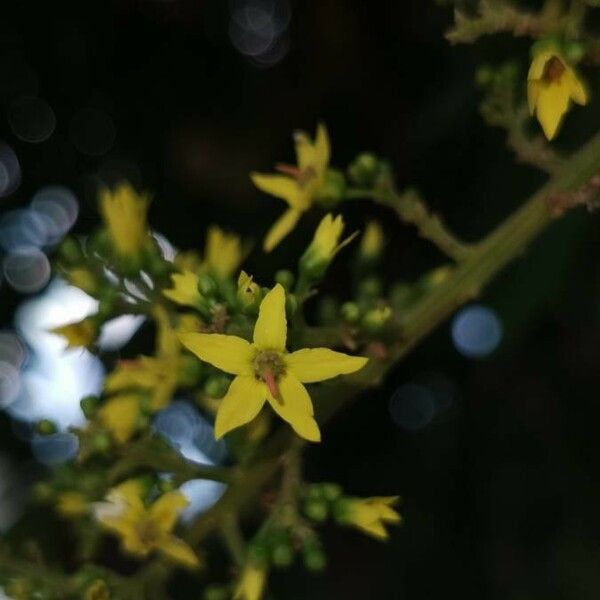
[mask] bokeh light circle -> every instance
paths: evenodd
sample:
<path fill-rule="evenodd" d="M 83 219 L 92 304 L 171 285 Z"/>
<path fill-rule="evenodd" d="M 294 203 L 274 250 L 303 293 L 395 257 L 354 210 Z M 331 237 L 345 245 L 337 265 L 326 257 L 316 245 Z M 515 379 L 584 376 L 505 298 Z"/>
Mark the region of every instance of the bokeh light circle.
<path fill-rule="evenodd" d="M 11 104 L 7 112 L 7 119 L 13 133 L 20 139 L 25 142 L 36 143 L 42 142 L 48 139 L 54 131 L 56 126 L 56 118 L 54 112 L 48 103 L 40 98 L 32 96 L 25 96 L 16 99 Z"/>
<path fill-rule="evenodd" d="M 484 358 L 488 356 L 497 348 L 501 341 L 503 333 L 502 323 L 497 313 L 490 308 L 482 305 L 471 305 L 458 312 L 452 321 L 451 334 L 454 345 L 461 354 L 469 358 Z"/>
<path fill-rule="evenodd" d="M 2 263 L 4 276 L 7 282 L 17 291 L 21 293 L 33 293 L 39 291 L 48 283 L 51 273 L 51 269 L 49 261 L 46 255 L 42 251 L 35 247 L 24 247 L 16 250 L 5 256 Z"/>
<path fill-rule="evenodd" d="M 0 141 L 0 197 L 4 197 L 10 195 L 18 188 L 21 181 L 21 170 L 18 158 L 12 148 L 5 143 Z"/>
<path fill-rule="evenodd" d="M 430 390 L 423 386 L 415 384 L 405 384 L 398 388 L 391 397 L 389 405 L 389 411 L 393 421 L 399 426 L 408 431 L 415 431 L 421 429 L 429 424 L 435 415 L 435 400 Z"/>
<path fill-rule="evenodd" d="M 52 435 L 42 436 L 36 436 L 32 439 L 31 444 L 32 452 L 34 456 L 40 463 L 51 466 L 61 464 L 73 458 L 76 454 L 78 450 L 79 444 L 78 438 L 73 433 L 61 432 Z"/>

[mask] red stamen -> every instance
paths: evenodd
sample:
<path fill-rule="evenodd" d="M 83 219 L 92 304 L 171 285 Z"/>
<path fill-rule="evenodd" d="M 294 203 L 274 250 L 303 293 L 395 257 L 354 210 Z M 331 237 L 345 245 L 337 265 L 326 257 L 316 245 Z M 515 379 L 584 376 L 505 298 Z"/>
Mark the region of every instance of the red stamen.
<path fill-rule="evenodd" d="M 275 170 L 281 173 L 289 176 L 295 179 L 299 179 L 302 174 L 301 170 L 297 167 L 293 165 L 289 165 L 284 163 L 277 163 L 275 166 Z"/>
<path fill-rule="evenodd" d="M 269 390 L 271 394 L 275 399 L 280 400 L 280 394 L 276 379 L 272 372 L 266 371 L 263 375 L 263 379 Z"/>

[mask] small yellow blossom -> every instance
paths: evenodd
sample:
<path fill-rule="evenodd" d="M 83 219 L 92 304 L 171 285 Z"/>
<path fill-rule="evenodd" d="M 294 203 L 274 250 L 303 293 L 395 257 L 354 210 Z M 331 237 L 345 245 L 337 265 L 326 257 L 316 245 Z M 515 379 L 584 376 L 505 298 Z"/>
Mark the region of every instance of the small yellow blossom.
<path fill-rule="evenodd" d="M 260 299 L 261 291 L 260 286 L 253 281 L 253 277 L 242 270 L 237 281 L 238 288 L 237 291 L 237 296 L 244 306 L 252 306 Z"/>
<path fill-rule="evenodd" d="M 233 600 L 261 600 L 265 586 L 267 573 L 265 567 L 253 562 L 248 562 L 244 567 L 234 593 Z"/>
<path fill-rule="evenodd" d="M 108 230 L 111 239 L 118 254 L 125 256 L 137 254 L 146 244 L 148 237 L 146 220 L 149 201 L 147 195 L 139 195 L 129 183 L 122 183 L 113 192 L 106 188 L 100 190 L 100 211 Z"/>
<path fill-rule="evenodd" d="M 171 275 L 173 287 L 163 291 L 164 296 L 178 304 L 186 306 L 197 307 L 202 298 L 198 289 L 198 275 L 190 271 L 185 271 L 181 273 L 175 273 Z"/>
<path fill-rule="evenodd" d="M 557 52 L 549 48 L 536 54 L 531 64 L 528 76 L 528 102 L 531 115 L 536 115 L 543 129 L 546 138 L 550 140 L 554 138 L 572 99 L 576 104 L 585 105 L 588 101 L 588 93 L 586 87 L 572 66 Z"/>
<path fill-rule="evenodd" d="M 340 243 L 340 239 L 345 226 L 343 218 L 340 214 L 334 218 L 331 214 L 327 214 L 321 221 L 316 230 L 312 241 L 300 260 L 300 265 L 304 271 L 313 276 L 321 277 L 329 264 L 340 250 L 353 240 L 357 233 L 353 234 Z"/>
<path fill-rule="evenodd" d="M 151 394 L 146 408 L 153 412 L 160 410 L 168 404 L 178 384 L 180 371 L 185 368 L 185 362 L 180 352 L 181 348 L 176 332 L 171 325 L 169 315 L 162 306 L 155 306 L 153 313 L 157 326 L 156 343 L 157 347 L 156 356 L 141 356 L 133 360 L 120 361 L 116 369 L 107 376 L 104 386 L 105 394 L 112 395 L 99 410 L 99 420 L 113 435 L 117 442 L 124 443 L 130 439 L 137 429 L 142 410 L 142 396 L 140 392 Z"/>
<path fill-rule="evenodd" d="M 389 536 L 385 526 L 387 524 L 397 524 L 401 523 L 401 517 L 392 507 L 397 504 L 399 497 L 373 497 L 364 499 L 358 498 L 349 498 L 342 501 L 342 507 L 338 516 L 338 520 L 342 523 L 356 527 L 366 534 L 383 541 L 387 540 Z"/>
<path fill-rule="evenodd" d="M 56 509 L 58 513 L 65 517 L 70 518 L 80 517 L 86 514 L 88 510 L 88 499 L 83 493 L 76 491 L 65 491 L 58 494 L 56 501 Z"/>
<path fill-rule="evenodd" d="M 360 242 L 360 256 L 367 260 L 373 260 L 379 257 L 383 248 L 384 242 L 383 232 L 380 224 L 375 221 L 370 221 L 366 227 Z"/>
<path fill-rule="evenodd" d="M 88 347 L 95 341 L 98 331 L 98 326 L 94 319 L 90 318 L 86 318 L 81 321 L 68 324 L 51 329 L 50 331 L 55 334 L 63 337 L 67 342 L 67 348 Z"/>
<path fill-rule="evenodd" d="M 278 283 L 262 300 L 254 331 L 253 342 L 232 335 L 198 333 L 180 334 L 181 343 L 201 359 L 228 373 L 236 375 L 219 406 L 215 426 L 215 435 L 218 439 L 230 431 L 253 420 L 267 401 L 278 415 L 290 424 L 297 434 L 310 441 L 320 441 L 320 432 L 313 415 L 313 406 L 309 395 L 303 384 L 326 380 L 342 374 L 352 373 L 362 368 L 367 362 L 368 358 L 351 356 L 324 348 L 303 349 L 288 354 L 286 350 L 287 326 L 285 307 L 285 290 Z"/>
<path fill-rule="evenodd" d="M 237 269 L 241 263 L 243 258 L 242 246 L 240 237 L 234 234 L 228 234 L 215 226 L 211 226 L 207 233 L 203 266 L 209 271 L 221 278 L 226 278 L 232 275 Z"/>
<path fill-rule="evenodd" d="M 91 583 L 86 589 L 83 596 L 83 600 L 110 600 L 112 596 L 109 588 L 107 584 L 103 579 L 97 579 Z"/>
<path fill-rule="evenodd" d="M 154 551 L 158 551 L 172 560 L 186 567 L 193 568 L 199 566 L 198 558 L 192 549 L 182 540 L 176 537 L 172 532 L 180 513 L 188 504 L 188 500 L 178 491 L 165 493 L 149 506 L 145 506 L 142 500 L 143 489 L 137 480 L 129 480 L 110 491 L 106 498 L 107 502 L 97 503 L 94 508 L 95 517 L 104 527 L 120 537 L 123 549 L 128 553 L 144 557 Z"/>
<path fill-rule="evenodd" d="M 270 229 L 263 243 L 264 250 L 270 252 L 292 231 L 302 214 L 310 208 L 313 202 L 325 185 L 327 171 L 330 159 L 330 142 L 326 127 L 319 123 L 314 143 L 305 132 L 299 132 L 295 134 L 295 145 L 297 160 L 297 166 L 281 165 L 276 166 L 281 174 L 268 174 L 252 173 L 251 178 L 254 184 L 261 190 L 287 202 L 288 208 Z"/>

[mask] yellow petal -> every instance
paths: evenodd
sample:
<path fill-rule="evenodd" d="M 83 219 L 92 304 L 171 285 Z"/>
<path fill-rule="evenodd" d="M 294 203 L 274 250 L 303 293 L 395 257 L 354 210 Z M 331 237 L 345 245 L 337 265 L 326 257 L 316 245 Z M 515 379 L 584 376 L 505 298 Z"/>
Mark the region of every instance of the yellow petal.
<path fill-rule="evenodd" d="M 215 436 L 218 440 L 230 431 L 251 421 L 258 415 L 266 399 L 266 387 L 252 375 L 237 376 L 232 382 L 226 395 L 220 402 L 215 423 Z"/>
<path fill-rule="evenodd" d="M 147 489 L 139 479 L 130 479 L 111 489 L 107 497 L 110 500 L 124 501 L 126 505 L 136 513 L 143 512 L 144 510 L 144 505 L 142 499 L 142 497 Z"/>
<path fill-rule="evenodd" d="M 285 175 L 272 175 L 268 174 L 252 173 L 251 178 L 252 182 L 262 191 L 279 198 L 288 203 L 290 207 L 296 207 L 302 204 L 302 190 L 295 179 Z"/>
<path fill-rule="evenodd" d="M 531 63 L 528 75 L 528 80 L 539 80 L 543 78 L 547 61 L 556 56 L 565 65 L 565 61 L 554 51 L 550 51 L 546 50 L 535 55 Z"/>
<path fill-rule="evenodd" d="M 554 139 L 564 115 L 568 108 L 570 97 L 570 92 L 566 80 L 563 78 L 560 80 L 544 86 L 540 91 L 537 104 L 537 116 L 540 123 L 548 140 Z"/>
<path fill-rule="evenodd" d="M 328 132 L 326 127 L 323 123 L 319 123 L 317 130 L 315 141 L 315 167 L 321 176 L 327 168 L 329 164 L 331 151 L 330 146 L 330 142 Z"/>
<path fill-rule="evenodd" d="M 110 431 L 117 442 L 121 444 L 125 443 L 132 437 L 136 430 L 140 413 L 140 403 L 138 395 L 127 394 L 109 399 L 98 411 L 98 417 L 100 424 Z"/>
<path fill-rule="evenodd" d="M 297 165 L 300 171 L 305 171 L 309 168 L 314 167 L 316 160 L 316 149 L 315 145 L 308 134 L 303 131 L 296 131 L 294 134 L 295 149 L 297 161 Z"/>
<path fill-rule="evenodd" d="M 339 375 L 352 373 L 363 368 L 368 361 L 365 357 L 352 356 L 325 348 L 316 348 L 312 349 L 301 349 L 286 356 L 286 362 L 289 369 L 302 383 L 309 383 L 321 381 L 335 377 Z"/>
<path fill-rule="evenodd" d="M 160 539 L 156 546 L 159 551 L 172 560 L 181 565 L 190 568 L 195 568 L 199 566 L 199 560 L 193 549 L 182 540 L 174 536 L 170 535 Z"/>
<path fill-rule="evenodd" d="M 150 516 L 162 531 L 166 533 L 170 532 L 173 528 L 181 511 L 189 504 L 188 499 L 180 492 L 174 491 L 166 493 L 161 496 L 150 506 L 149 511 Z"/>
<path fill-rule="evenodd" d="M 265 568 L 249 562 L 244 568 L 233 597 L 233 600 L 260 600 L 263 594 L 266 578 L 266 572 Z"/>
<path fill-rule="evenodd" d="M 536 106 L 538 101 L 540 90 L 542 83 L 539 81 L 529 81 L 527 85 L 528 106 L 531 117 L 535 114 Z"/>
<path fill-rule="evenodd" d="M 254 344 L 259 350 L 266 350 L 285 351 L 287 332 L 287 323 L 285 305 L 285 290 L 280 284 L 276 284 L 265 296 L 260 305 L 258 318 L 255 325 L 253 338 Z"/>
<path fill-rule="evenodd" d="M 289 423 L 298 435 L 309 441 L 315 442 L 319 442 L 321 439 L 319 428 L 313 417 L 314 412 L 312 402 L 306 389 L 298 380 L 295 376 L 289 372 L 279 380 L 280 398 L 273 398 L 269 392 L 267 398 L 271 406 L 280 417 Z"/>
<path fill-rule="evenodd" d="M 197 307 L 201 299 L 201 296 L 198 290 L 198 276 L 194 273 L 190 271 L 185 271 L 181 273 L 175 273 L 171 275 L 173 287 L 163 291 L 163 295 L 178 304 L 186 306 Z"/>
<path fill-rule="evenodd" d="M 252 373 L 252 363 L 254 352 L 251 344 L 240 337 L 220 334 L 190 333 L 182 333 L 178 335 L 182 344 L 202 360 L 211 364 L 221 370 L 235 375 Z"/>
<path fill-rule="evenodd" d="M 589 100 L 589 96 L 587 88 L 572 69 L 569 69 L 566 75 L 568 84 L 569 85 L 571 98 L 578 104 L 583 105 L 587 104 Z"/>
<path fill-rule="evenodd" d="M 205 254 L 205 262 L 209 269 L 213 271 L 216 275 L 222 278 L 226 278 L 233 274 L 241 262 L 243 257 L 242 253 L 241 240 L 237 235 L 226 233 L 216 226 L 209 228 L 207 235 Z"/>
<path fill-rule="evenodd" d="M 283 214 L 272 226 L 265 237 L 263 244 L 263 248 L 265 252 L 270 252 L 293 230 L 301 216 L 302 212 L 292 208 L 284 212 Z"/>

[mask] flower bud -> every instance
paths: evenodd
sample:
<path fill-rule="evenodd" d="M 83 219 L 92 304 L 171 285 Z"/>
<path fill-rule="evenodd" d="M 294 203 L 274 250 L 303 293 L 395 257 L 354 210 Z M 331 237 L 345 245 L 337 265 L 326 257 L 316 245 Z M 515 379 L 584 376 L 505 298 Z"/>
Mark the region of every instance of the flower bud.
<path fill-rule="evenodd" d="M 353 324 L 357 322 L 360 318 L 361 312 L 359 306 L 354 302 L 345 302 L 342 306 L 340 311 L 343 319 L 348 323 Z"/>
<path fill-rule="evenodd" d="M 386 305 L 369 310 L 362 319 L 362 325 L 368 332 L 375 333 L 379 332 L 392 316 L 392 311 L 390 307 Z"/>
<path fill-rule="evenodd" d="M 248 309 L 254 308 L 258 311 L 258 307 L 263 296 L 260 286 L 253 281 L 253 277 L 244 271 L 241 271 L 238 280 L 237 296 L 244 307 Z"/>
<path fill-rule="evenodd" d="M 275 275 L 275 281 L 283 286 L 287 293 L 291 290 L 294 284 L 295 279 L 294 275 L 291 271 L 287 270 L 278 270 Z"/>
<path fill-rule="evenodd" d="M 347 185 L 343 173 L 334 169 L 328 169 L 325 176 L 325 181 L 323 186 L 319 191 L 316 201 L 318 203 L 326 209 L 331 209 L 343 199 L 345 194 Z"/>
<path fill-rule="evenodd" d="M 305 545 L 303 552 L 303 561 L 306 568 L 312 572 L 321 572 L 326 566 L 327 560 L 325 554 L 319 545 L 314 543 Z"/>
<path fill-rule="evenodd" d="M 326 520 L 328 515 L 328 508 L 326 503 L 314 500 L 308 500 L 304 505 L 304 511 L 307 517 L 316 522 L 322 522 Z"/>
<path fill-rule="evenodd" d="M 370 153 L 362 153 L 352 162 L 348 168 L 348 177 L 352 183 L 360 187 L 371 187 L 374 185 L 380 170 L 380 165 L 376 156 Z"/>
<path fill-rule="evenodd" d="M 384 241 L 383 232 L 381 226 L 375 221 L 370 221 L 365 229 L 365 231 L 360 241 L 359 254 L 360 259 L 367 262 L 374 262 L 380 257 L 383 249 Z"/>

